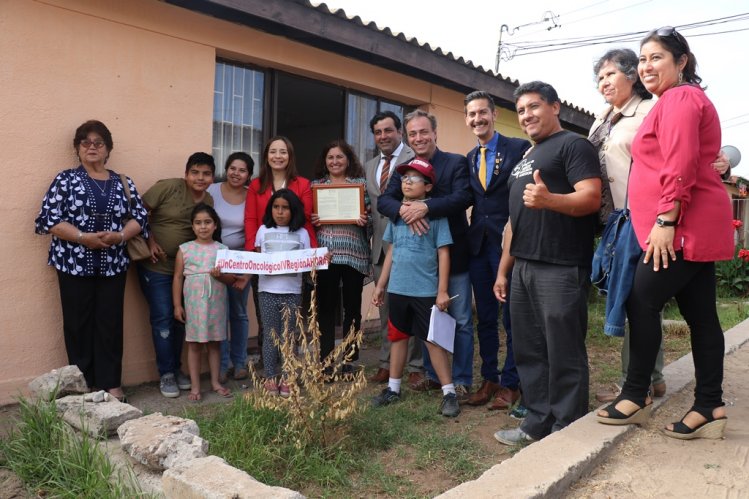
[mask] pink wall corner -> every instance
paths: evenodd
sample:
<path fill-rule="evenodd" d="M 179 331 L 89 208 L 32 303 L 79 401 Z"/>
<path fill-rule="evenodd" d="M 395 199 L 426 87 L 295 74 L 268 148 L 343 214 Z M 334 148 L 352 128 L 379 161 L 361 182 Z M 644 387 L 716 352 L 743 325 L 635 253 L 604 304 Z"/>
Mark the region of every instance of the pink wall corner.
<path fill-rule="evenodd" d="M 17 0 L 3 3 L 0 13 L 0 44 L 3 48 L 3 68 L 0 72 L 0 84 L 5 96 L 0 104 L 0 135 L 5 149 L 6 179 L 0 190 L 0 212 L 4 213 L 6 232 L 0 243 L 0 296 L 3 348 L 0 357 L 0 403 L 11 402 L 18 389 L 40 374 L 67 363 L 62 337 L 58 290 L 54 271 L 46 265 L 49 236 L 35 236 L 33 224 L 42 196 L 57 172 L 77 165 L 71 145 L 75 127 L 91 117 L 102 120 L 112 131 L 115 146 L 108 167 L 131 176 L 141 192 L 159 179 L 183 175 L 186 157 L 196 150 L 210 151 L 215 50 L 209 47 L 107 19 L 33 1 Z M 156 370 L 145 303 L 138 289 L 136 274 L 131 269 L 128 280 L 126 301 L 124 382 L 128 384 L 154 379 Z M 133 2 L 130 7 L 135 12 L 143 3 Z M 78 5 L 94 5 L 86 2 L 69 2 Z"/>

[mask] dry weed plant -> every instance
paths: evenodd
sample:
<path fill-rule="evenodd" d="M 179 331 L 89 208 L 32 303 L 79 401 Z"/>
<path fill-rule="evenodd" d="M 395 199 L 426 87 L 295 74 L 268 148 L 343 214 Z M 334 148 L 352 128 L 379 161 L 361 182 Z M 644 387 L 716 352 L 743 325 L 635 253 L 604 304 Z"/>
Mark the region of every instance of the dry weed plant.
<path fill-rule="evenodd" d="M 363 369 L 358 369 L 354 373 L 343 376 L 338 374 L 342 365 L 351 361 L 354 350 L 361 346 L 363 339 L 363 330 L 351 331 L 325 360 L 320 361 L 320 332 L 317 319 L 316 290 L 313 286 L 307 323 L 297 309 L 295 320 L 297 334 L 285 327 L 280 341 L 276 335 L 270 335 L 279 350 L 282 368 L 291 396 L 285 398 L 267 392 L 264 388 L 264 379 L 259 376 L 253 365 L 249 365 L 253 390 L 244 396 L 256 407 L 283 411 L 289 414 L 289 422 L 286 428 L 293 437 L 296 445 L 299 449 L 309 443 L 318 443 L 325 447 L 334 443 L 331 439 L 331 423 L 344 420 L 358 410 L 358 397 L 365 388 L 367 383 Z M 288 324 L 291 312 L 288 308 L 284 312 L 284 324 Z M 316 284 L 316 268 L 311 271 L 313 284 Z M 300 354 L 294 350 L 298 341 Z M 344 380 L 348 383 L 334 383 Z"/>

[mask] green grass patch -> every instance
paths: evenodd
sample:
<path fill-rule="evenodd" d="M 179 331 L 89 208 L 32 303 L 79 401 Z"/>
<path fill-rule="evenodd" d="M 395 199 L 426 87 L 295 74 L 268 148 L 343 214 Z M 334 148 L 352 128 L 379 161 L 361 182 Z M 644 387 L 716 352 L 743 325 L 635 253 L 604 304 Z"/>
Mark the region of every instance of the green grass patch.
<path fill-rule="evenodd" d="M 6 438 L 0 440 L 0 465 L 13 471 L 24 483 L 34 497 L 79 498 L 116 498 L 145 497 L 129 469 L 118 468 L 109 461 L 99 441 L 84 433 L 77 433 L 64 422 L 58 414 L 54 402 L 39 400 L 34 402 L 21 398 L 19 404 L 19 421 Z"/>
<path fill-rule="evenodd" d="M 411 468 L 432 474 L 436 469 L 459 481 L 477 477 L 486 467 L 486 452 L 466 435 L 465 431 L 455 432 L 451 422 L 438 414 L 439 398 L 435 395 L 407 393 L 401 402 L 384 408 L 374 408 L 369 405 L 369 394 L 361 401 L 363 409 L 345 422 L 337 423 L 332 429 L 336 436 L 327 440 L 337 442 L 325 448 L 313 443 L 299 448 L 282 434 L 287 416 L 282 412 L 256 408 L 242 397 L 237 397 L 232 404 L 189 410 L 186 416 L 198 422 L 202 437 L 210 442 L 209 452 L 223 458 L 229 463 L 265 483 L 299 490 L 308 495 L 328 497 L 382 495 L 405 497 L 414 496 L 413 484 L 392 472 L 393 463 L 382 456 L 390 456 L 395 461 L 411 460 Z"/>

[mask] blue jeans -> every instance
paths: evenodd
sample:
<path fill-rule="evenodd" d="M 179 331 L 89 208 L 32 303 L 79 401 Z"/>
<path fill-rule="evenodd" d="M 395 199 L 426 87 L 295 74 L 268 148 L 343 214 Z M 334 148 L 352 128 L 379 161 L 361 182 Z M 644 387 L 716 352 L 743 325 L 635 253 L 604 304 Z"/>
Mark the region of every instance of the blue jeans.
<path fill-rule="evenodd" d="M 228 316 L 229 332 L 226 339 L 221 344 L 221 357 L 220 372 L 225 373 L 231 364 L 235 369 L 244 369 L 247 365 L 247 348 L 249 328 L 249 322 L 247 306 L 251 284 L 249 281 L 244 289 L 240 291 L 231 286 L 227 286 L 228 292 L 228 306 L 229 312 Z"/>
<path fill-rule="evenodd" d="M 185 325 L 174 319 L 174 312 L 172 298 L 172 286 L 173 276 L 169 274 L 164 274 L 147 270 L 142 265 L 138 265 L 138 272 L 141 289 L 149 305 L 151 326 L 157 365 L 160 376 L 169 373 L 176 373 L 180 367 L 182 346 L 185 340 Z"/>
<path fill-rule="evenodd" d="M 506 358 L 500 375 L 498 364 L 498 353 L 500 344 L 498 323 L 499 303 L 494 295 L 493 288 L 496 278 L 501 253 L 501 249 L 485 241 L 477 255 L 471 257 L 469 264 L 470 277 L 473 288 L 477 317 L 477 334 L 479 342 L 479 351 L 482 362 L 481 367 L 481 374 L 483 379 L 514 390 L 518 390 L 519 378 L 515 362 L 512 343 L 509 298 L 502 306 L 502 320 L 505 331 L 506 343 Z"/>
<path fill-rule="evenodd" d="M 472 387 L 473 356 L 474 338 L 473 333 L 471 296 L 471 284 L 468 271 L 460 274 L 451 274 L 449 278 L 448 291 L 450 296 L 459 296 L 451 301 L 448 312 L 456 321 L 456 327 L 452 368 L 452 379 L 454 384 Z M 431 364 L 427 350 L 424 345 L 423 354 L 425 370 L 429 379 L 434 380 L 438 379 Z"/>

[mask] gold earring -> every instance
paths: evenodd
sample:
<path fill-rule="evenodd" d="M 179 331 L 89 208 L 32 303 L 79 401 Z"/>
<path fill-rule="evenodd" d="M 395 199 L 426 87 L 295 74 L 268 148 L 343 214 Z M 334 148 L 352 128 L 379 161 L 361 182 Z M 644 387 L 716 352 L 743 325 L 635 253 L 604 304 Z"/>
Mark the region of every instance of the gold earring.
<path fill-rule="evenodd" d="M 683 80 L 683 73 L 681 72 L 679 72 L 678 77 L 678 84 L 682 84 Z"/>

